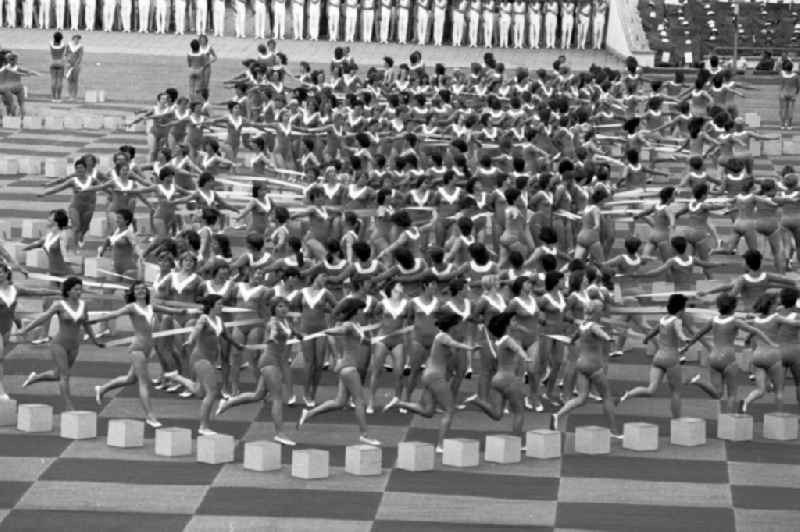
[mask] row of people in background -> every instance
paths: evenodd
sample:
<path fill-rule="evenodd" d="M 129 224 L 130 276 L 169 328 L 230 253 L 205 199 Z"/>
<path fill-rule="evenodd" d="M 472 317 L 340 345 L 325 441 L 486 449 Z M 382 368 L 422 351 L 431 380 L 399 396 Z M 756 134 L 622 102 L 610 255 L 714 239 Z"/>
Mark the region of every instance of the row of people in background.
<path fill-rule="evenodd" d="M 585 48 L 588 44 L 598 49 L 602 46 L 608 9 L 608 0 L 354 0 L 233 0 L 228 4 L 223 0 L 0 0 L 3 9 L 0 13 L 2 25 L 9 27 L 70 29 L 74 31 L 97 29 L 165 33 L 169 31 L 180 35 L 191 28 L 200 35 L 213 28 L 214 36 L 224 36 L 227 9 L 232 9 L 235 37 L 247 37 L 248 13 L 253 11 L 253 36 L 263 39 L 268 37 L 318 40 L 322 34 L 331 40 L 388 42 L 463 46 L 538 47 Z"/>

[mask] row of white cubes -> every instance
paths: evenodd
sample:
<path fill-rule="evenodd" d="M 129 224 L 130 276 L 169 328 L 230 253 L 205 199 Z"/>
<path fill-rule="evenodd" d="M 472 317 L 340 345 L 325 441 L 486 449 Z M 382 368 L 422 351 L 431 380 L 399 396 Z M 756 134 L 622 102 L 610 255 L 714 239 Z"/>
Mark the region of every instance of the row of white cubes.
<path fill-rule="evenodd" d="M 101 115 L 72 113 L 61 116 L 57 115 L 40 116 L 36 115 L 28 115 L 24 117 L 14 116 L 5 116 L 2 120 L 2 128 L 7 129 L 44 130 L 117 130 L 122 128 L 128 121 L 124 115 Z M 145 122 L 139 122 L 131 127 L 130 131 L 145 131 Z"/>
<path fill-rule="evenodd" d="M 16 175 L 21 174 L 42 176 L 50 178 L 63 178 L 73 171 L 73 163 L 65 158 L 47 157 L 2 155 L 0 158 L 0 175 Z M 99 167 L 104 169 L 109 168 L 112 164 L 113 154 L 108 153 L 99 155 Z"/>
<path fill-rule="evenodd" d="M 50 432 L 53 428 L 53 411 L 51 405 L 23 404 L 18 407 L 15 400 L 0 401 L 0 425 L 16 425 L 18 430 L 26 432 Z M 222 434 L 197 437 L 196 456 L 198 462 L 216 464 L 233 462 L 236 442 L 233 436 Z M 270 471 L 281 469 L 281 445 L 270 441 L 245 442 L 243 467 L 257 471 Z M 303 449 L 292 452 L 292 476 L 305 479 L 327 478 L 329 474 L 329 452 L 317 449 Z M 382 473 L 382 454 L 380 446 L 354 445 L 346 448 L 345 472 L 357 475 L 378 475 Z M 522 438 L 511 435 L 489 435 L 485 437 L 484 458 L 486 462 L 510 464 L 522 461 Z M 166 427 L 155 430 L 155 454 L 162 456 L 186 456 L 192 454 L 192 431 L 186 428 Z M 453 438 L 444 440 L 442 464 L 455 467 L 477 467 L 480 462 L 480 441 L 472 439 Z M 434 469 L 434 449 L 431 444 L 420 442 L 400 442 L 398 446 L 397 468 L 411 471 L 425 471 Z M 528 458 L 550 459 L 561 457 L 562 433 L 539 428 L 526 433 L 526 454 Z M 144 425 L 142 421 L 127 419 L 111 419 L 108 427 L 107 444 L 114 447 L 133 448 L 144 446 Z M 71 411 L 61 414 L 60 436 L 69 439 L 92 439 L 97 437 L 97 414 L 92 411 Z M 575 429 L 575 452 L 594 455 L 611 453 L 609 428 L 595 426 L 582 426 Z M 658 426 L 652 424 L 635 422 L 624 424 L 623 447 L 635 451 L 657 451 L 659 446 Z M 698 446 L 706 443 L 706 420 L 695 418 L 679 418 L 671 421 L 671 444 L 685 446 Z M 745 414 L 721 414 L 718 421 L 718 438 L 734 441 L 744 441 L 753 439 L 753 417 Z M 765 438 L 777 440 L 798 439 L 798 416 L 785 413 L 771 413 L 764 416 L 763 433 Z"/>

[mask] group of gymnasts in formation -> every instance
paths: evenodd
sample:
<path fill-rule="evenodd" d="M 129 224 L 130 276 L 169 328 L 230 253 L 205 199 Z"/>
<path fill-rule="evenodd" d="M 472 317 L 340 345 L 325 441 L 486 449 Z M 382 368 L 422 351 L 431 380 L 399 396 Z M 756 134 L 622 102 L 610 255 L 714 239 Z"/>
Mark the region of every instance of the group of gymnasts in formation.
<path fill-rule="evenodd" d="M 42 195 L 73 191 L 69 208 L 51 212 L 46 235 L 26 247 L 42 247 L 49 259 L 49 281 L 61 279 L 60 288 L 15 288 L 11 269 L 27 273 L 7 252 L 0 276 L 1 356 L 57 315 L 59 336 L 47 340 L 56 368 L 29 376 L 23 385 L 57 380 L 67 408 L 72 408 L 68 379 L 83 339 L 102 345 L 95 324 L 128 316 L 133 327 L 130 371 L 95 389 L 98 404 L 112 389 L 137 384 L 148 425 L 161 426 L 149 400 L 151 388 L 201 399 L 199 432 L 213 434 L 212 419 L 241 404 L 269 400 L 277 441 L 292 446 L 284 425 L 284 407 L 301 406 L 298 428 L 329 411 L 353 407 L 363 443 L 378 444 L 368 430 L 368 416 L 379 408 L 429 417 L 441 412 L 439 447 L 457 411 L 475 407 L 497 421 L 509 412 L 514 432 L 522 433 L 525 410 L 552 412 L 551 426 L 563 429 L 568 414 L 592 397 L 601 402 L 613 434 L 620 434 L 613 414 L 617 402 L 653 395 L 664 377 L 671 393 L 671 416 L 681 416 L 681 388 L 690 384 L 725 402 L 721 408 L 743 411 L 768 392 L 781 410 L 786 373 L 800 381 L 796 282 L 785 274 L 800 246 L 800 190 L 794 169 L 785 167 L 779 177 L 754 177 L 751 142 L 765 137 L 747 128 L 732 102 L 746 90 L 725 71 L 699 71 L 695 82 L 646 80 L 632 60 L 623 73 L 596 67 L 576 75 L 561 61 L 548 70 L 507 72 L 489 53 L 467 72 L 425 68 L 419 52 L 395 69 L 390 58 L 361 77 L 347 51 L 337 50 L 329 81 L 303 64 L 297 88 L 283 86 L 286 59 L 266 50 L 231 84 L 236 94 L 220 117 L 208 105 L 167 90 L 141 118 L 151 121 L 149 162 L 138 162 L 132 146 L 122 146 L 107 169 L 91 153 L 78 158 L 70 175 L 48 184 Z M 83 247 L 99 193 L 105 195 L 109 232 L 97 251 L 113 260 L 106 277 L 125 292 L 124 307 L 89 313 L 92 303 L 118 299 L 105 284 L 73 277 L 68 256 Z M 624 356 L 631 335 L 642 336 L 653 357 L 648 384 L 616 394 L 606 377 L 610 358 Z M 743 242 L 743 273 L 695 292 L 695 283 L 739 252 Z M 696 341 L 705 347 L 711 379 L 681 377 L 681 364 Z M 26 324 L 14 314 L 17 299 L 31 295 L 53 298 L 45 312 Z M 316 396 L 324 370 L 338 374 L 338 390 L 332 399 Z M 151 212 L 152 236 L 144 238 L 133 217 L 138 202 Z M 675 284 L 674 293 L 648 294 L 641 282 L 665 277 Z M 736 406 L 741 373 L 753 372 L 756 387 Z M 383 372 L 390 372 L 391 397 L 383 401 L 377 389 Z M 147 365 L 154 351 L 163 371 L 151 382 Z M 242 371 L 256 380 L 255 390 L 243 392 L 239 385 Z M 721 239 L 717 226 L 728 217 L 734 227 L 729 239 Z M 302 357 L 304 376 L 297 394 L 292 371 Z M 686 167 L 678 176 L 663 171 L 665 161 Z M 464 379 L 476 379 L 475 394 L 461 393 Z M 255 152 L 244 166 L 238 152 L 243 146 Z M 761 256 L 759 234 L 769 245 L 769 254 Z M 82 300 L 83 285 L 100 292 Z"/>

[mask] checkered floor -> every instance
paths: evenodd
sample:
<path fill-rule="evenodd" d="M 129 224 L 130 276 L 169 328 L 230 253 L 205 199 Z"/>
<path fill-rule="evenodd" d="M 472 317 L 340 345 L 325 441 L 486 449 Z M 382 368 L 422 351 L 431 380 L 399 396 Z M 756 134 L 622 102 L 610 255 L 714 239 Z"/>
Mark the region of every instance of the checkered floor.
<path fill-rule="evenodd" d="M 109 418 L 142 416 L 134 387 L 110 394 L 100 411 L 98 439 L 74 442 L 59 438 L 57 433 L 34 435 L 0 427 L 0 531 L 98 530 L 325 531 L 565 530 L 648 531 L 700 530 L 795 531 L 800 520 L 800 441 L 777 442 L 761 439 L 761 416 L 772 409 L 769 397 L 754 405 L 756 440 L 743 443 L 728 443 L 715 439 L 718 405 L 694 388 L 683 388 L 683 415 L 706 418 L 709 441 L 700 448 L 669 446 L 669 397 L 663 384 L 655 397 L 624 402 L 618 409 L 619 422 L 644 421 L 658 425 L 662 438 L 659 452 L 638 453 L 622 449 L 616 442 L 609 456 L 585 456 L 570 452 L 570 434 L 577 425 L 605 424 L 599 404 L 586 405 L 568 418 L 564 458 L 544 461 L 529 459 L 515 465 L 482 465 L 464 470 L 437 465 L 434 472 L 414 473 L 393 469 L 398 441 L 435 441 L 438 421 L 398 414 L 369 416 L 372 434 L 383 442 L 383 475 L 367 478 L 344 474 L 344 446 L 358 442 L 351 410 L 317 418 L 300 433 L 292 428 L 300 409 L 286 408 L 288 435 L 305 447 L 328 449 L 331 454 L 332 475 L 327 480 L 303 481 L 289 477 L 289 452 L 284 449 L 282 472 L 256 473 L 242 469 L 241 442 L 270 438 L 273 431 L 268 408 L 256 404 L 232 410 L 213 422 L 214 429 L 239 439 L 236 463 L 219 466 L 198 464 L 191 458 L 155 457 L 150 429 L 144 449 L 122 450 L 106 447 L 104 439 Z M 24 154 L 41 149 L 52 157 L 145 140 L 116 134 L 4 132 L 0 152 Z M 78 408 L 95 410 L 93 387 L 128 370 L 125 348 L 99 349 L 85 344 L 73 371 L 72 386 Z M 10 394 L 21 403 L 49 403 L 61 410 L 55 383 L 41 383 L 23 390 L 20 383 L 29 372 L 50 367 L 46 348 L 24 345 L 5 364 Z M 32 217 L 31 203 L 43 180 L 42 176 L 10 176 L 0 194 L 0 215 Z M 612 361 L 609 372 L 615 394 L 647 380 L 650 362 L 641 348 Z M 152 406 L 166 425 L 195 428 L 199 402 L 155 392 Z M 511 430 L 509 418 L 496 423 L 471 409 L 456 414 L 451 437 L 479 438 Z M 757 176 L 772 175 L 784 164 L 798 163 L 798 156 L 757 160 Z M 35 216 L 45 217 L 48 210 L 67 203 L 68 195 L 35 202 Z M 546 428 L 549 414 L 526 414 L 525 429 Z M 318 397 L 325 399 L 335 394 L 335 375 L 326 372 Z M 786 386 L 787 410 L 798 413 L 794 386 Z M 391 375 L 382 377 L 381 403 L 388 400 Z M 690 364 L 683 369 L 685 377 L 708 370 Z M 721 270 L 728 278 L 741 267 L 735 263 Z M 739 394 L 745 395 L 751 386 L 743 375 Z M 474 390 L 475 381 L 465 381 L 463 394 Z M 248 372 L 244 372 L 245 389 L 253 389 Z M 303 382 L 299 368 L 294 382 Z M 683 166 L 665 167 L 678 173 Z"/>

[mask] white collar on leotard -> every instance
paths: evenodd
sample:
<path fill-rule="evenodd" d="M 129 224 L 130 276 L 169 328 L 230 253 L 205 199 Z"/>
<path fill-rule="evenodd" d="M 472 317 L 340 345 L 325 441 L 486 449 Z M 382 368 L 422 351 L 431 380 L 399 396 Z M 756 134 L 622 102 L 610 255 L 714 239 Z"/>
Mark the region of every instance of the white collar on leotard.
<path fill-rule="evenodd" d="M 80 299 L 77 309 L 72 309 L 66 301 L 67 300 L 60 300 L 61 306 L 68 315 L 74 322 L 78 322 L 83 315 L 84 314 L 85 302 Z"/>

